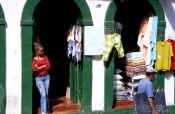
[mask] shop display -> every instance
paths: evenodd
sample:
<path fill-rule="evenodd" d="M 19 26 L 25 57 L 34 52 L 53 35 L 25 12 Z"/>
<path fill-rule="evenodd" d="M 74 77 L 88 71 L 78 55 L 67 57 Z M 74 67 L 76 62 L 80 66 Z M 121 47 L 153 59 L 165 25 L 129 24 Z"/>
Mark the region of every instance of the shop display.
<path fill-rule="evenodd" d="M 156 47 L 156 51 L 157 55 L 156 53 L 157 57 L 156 55 L 155 69 L 158 71 L 169 71 L 171 66 L 171 59 L 173 56 L 172 46 L 170 42 L 166 41 L 158 41 Z"/>
<path fill-rule="evenodd" d="M 80 26 L 74 25 L 70 28 L 67 38 L 68 46 L 67 53 L 68 57 L 76 62 L 80 62 L 81 61 L 82 53 L 82 41 L 81 43 L 82 37 L 82 28 Z"/>

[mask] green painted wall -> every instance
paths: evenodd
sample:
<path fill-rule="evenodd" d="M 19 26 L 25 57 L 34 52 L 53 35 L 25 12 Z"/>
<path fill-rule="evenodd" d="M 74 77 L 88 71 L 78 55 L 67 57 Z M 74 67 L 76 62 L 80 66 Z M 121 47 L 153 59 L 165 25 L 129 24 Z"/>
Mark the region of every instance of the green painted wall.
<path fill-rule="evenodd" d="M 5 114 L 6 100 L 6 86 L 5 88 L 6 83 L 5 85 L 6 80 L 5 76 L 6 76 L 5 72 L 6 62 L 4 61 L 6 61 L 5 57 L 6 59 L 5 54 L 6 56 L 5 51 L 6 51 L 5 48 L 5 32 L 6 24 L 4 16 L 3 10 L 0 4 L 0 44 L 1 42 L 0 47 L 0 94 L 1 92 L 0 99 L 0 114 Z"/>
<path fill-rule="evenodd" d="M 41 0 L 27 0 L 27 1 L 24 7 L 21 19 L 22 37 L 22 114 L 32 114 L 32 70 L 31 66 L 32 62 L 32 46 L 33 26 L 33 16 L 34 10 L 37 5 L 40 1 Z M 86 68 L 86 70 L 83 70 L 82 67 L 78 67 L 79 71 L 75 73 L 76 67 L 75 69 L 75 65 L 71 64 L 70 66 L 71 76 L 71 85 L 73 89 L 71 89 L 71 91 L 73 95 L 71 95 L 71 99 L 77 101 L 81 104 L 80 108 L 87 107 L 89 107 L 86 105 L 91 105 L 89 101 L 91 101 L 91 85 L 89 86 L 92 80 L 91 77 L 92 76 L 90 72 L 92 67 L 90 63 L 92 61 L 91 57 L 83 57 L 83 68 Z M 86 26 L 92 26 L 93 24 L 91 14 L 88 6 L 85 0 L 74 0 L 74 1 L 80 9 L 82 15 L 81 24 L 81 25 Z M 87 84 L 87 79 L 90 83 Z M 79 80 L 74 80 L 77 78 Z"/>

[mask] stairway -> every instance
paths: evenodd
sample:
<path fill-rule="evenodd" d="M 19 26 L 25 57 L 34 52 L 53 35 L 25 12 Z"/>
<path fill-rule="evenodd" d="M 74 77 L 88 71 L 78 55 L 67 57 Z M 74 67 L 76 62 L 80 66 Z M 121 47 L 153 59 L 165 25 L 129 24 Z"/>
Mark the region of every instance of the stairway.
<path fill-rule="evenodd" d="M 70 114 L 75 113 L 76 113 L 80 111 L 78 107 L 78 104 L 70 101 L 70 100 L 65 97 L 61 97 L 61 98 L 54 100 L 56 99 L 50 99 L 50 105 L 53 111 L 54 112 L 48 114 L 69 114 L 72 113 Z M 38 108 L 38 113 L 36 114 L 41 114 L 41 108 Z"/>

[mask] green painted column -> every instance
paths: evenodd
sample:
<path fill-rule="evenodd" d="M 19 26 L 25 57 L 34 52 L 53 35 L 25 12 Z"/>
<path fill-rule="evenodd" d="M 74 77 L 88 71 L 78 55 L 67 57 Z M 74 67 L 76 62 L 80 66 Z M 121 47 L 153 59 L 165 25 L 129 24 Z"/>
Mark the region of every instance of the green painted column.
<path fill-rule="evenodd" d="M 83 94 L 83 108 L 84 112 L 90 112 L 92 107 L 91 108 L 92 93 L 92 57 L 90 56 L 84 56 L 83 65 L 83 70 L 84 68 L 83 73 L 83 78 L 82 76 L 83 80 L 82 84 L 83 92 L 82 90 Z"/>
<path fill-rule="evenodd" d="M 6 102 L 6 76 L 5 69 L 6 71 L 5 67 L 6 69 L 6 59 L 4 58 L 6 58 L 5 54 L 6 56 L 5 51 L 6 51 L 5 48 L 5 43 L 6 45 L 5 38 L 5 32 L 6 24 L 4 16 L 4 13 L 2 8 L 0 4 L 0 44 L 1 42 L 0 47 L 0 95 L 1 93 L 0 98 L 0 114 L 5 114 Z"/>
<path fill-rule="evenodd" d="M 154 7 L 155 12 L 158 17 L 158 29 L 157 34 L 158 38 L 157 36 L 157 41 L 161 40 L 163 36 L 163 40 L 164 39 L 165 35 L 165 30 L 166 24 L 164 14 L 163 8 L 162 8 L 160 3 L 159 0 L 149 0 L 150 4 Z M 164 80 L 165 74 L 163 73 L 159 73 L 156 77 L 154 83 L 155 89 L 164 89 Z"/>

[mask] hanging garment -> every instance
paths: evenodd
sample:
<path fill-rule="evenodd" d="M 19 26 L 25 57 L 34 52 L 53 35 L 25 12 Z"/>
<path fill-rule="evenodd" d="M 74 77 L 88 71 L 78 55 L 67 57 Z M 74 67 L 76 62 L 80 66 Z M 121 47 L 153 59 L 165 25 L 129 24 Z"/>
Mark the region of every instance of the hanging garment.
<path fill-rule="evenodd" d="M 144 28 L 141 28 L 138 39 L 137 43 L 140 48 L 140 51 L 144 53 L 144 57 L 146 62 L 146 65 L 149 65 L 150 63 L 150 41 L 151 37 L 152 27 L 153 17 L 149 17 L 148 23 L 144 22 L 145 23 L 143 27 Z M 143 32 L 144 29 L 145 32 Z M 145 29 L 146 27 L 146 31 Z"/>
<path fill-rule="evenodd" d="M 153 19 L 152 32 L 151 38 L 150 41 L 150 53 L 151 51 L 150 58 L 150 65 L 152 68 L 156 59 L 156 48 L 157 36 L 157 32 L 158 20 L 158 16 L 154 16 Z"/>
<path fill-rule="evenodd" d="M 75 62 L 79 62 L 81 61 L 82 53 L 82 45 L 81 41 L 82 37 L 82 33 L 81 30 L 82 30 L 80 26 L 75 26 L 76 25 L 72 26 L 72 27 L 69 32 L 67 38 L 68 43 L 67 52 L 68 57 L 75 61 Z"/>
<path fill-rule="evenodd" d="M 158 43 L 157 41 L 156 50 L 156 58 L 155 69 L 158 71 L 168 71 L 170 70 L 171 62 L 171 57 L 173 56 L 172 47 L 171 43 L 166 41 L 159 41 Z"/>
<path fill-rule="evenodd" d="M 115 47 L 115 48 L 118 52 L 118 57 L 120 58 L 124 57 L 124 51 L 123 46 L 121 40 L 121 35 L 116 33 L 111 34 L 105 35 L 104 39 L 105 41 L 104 50 L 102 54 L 102 58 L 104 61 L 108 61 L 110 55 L 112 51 L 113 47 Z"/>
<path fill-rule="evenodd" d="M 175 71 L 175 40 L 170 39 L 166 40 L 172 44 L 172 47 L 173 55 L 171 63 L 171 70 Z"/>

